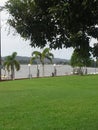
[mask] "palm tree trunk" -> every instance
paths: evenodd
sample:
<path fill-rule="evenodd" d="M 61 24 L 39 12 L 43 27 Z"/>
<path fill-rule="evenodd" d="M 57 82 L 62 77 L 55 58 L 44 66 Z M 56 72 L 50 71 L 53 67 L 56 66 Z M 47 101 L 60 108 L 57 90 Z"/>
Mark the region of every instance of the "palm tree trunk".
<path fill-rule="evenodd" d="M 15 76 L 14 75 L 15 71 L 14 73 L 14 66 L 11 66 L 11 79 L 14 80 Z"/>
<path fill-rule="evenodd" d="M 42 64 L 43 72 L 43 74 L 42 74 L 44 78 L 44 64 Z"/>
<path fill-rule="evenodd" d="M 8 69 L 8 79 L 10 79 L 10 71 Z"/>

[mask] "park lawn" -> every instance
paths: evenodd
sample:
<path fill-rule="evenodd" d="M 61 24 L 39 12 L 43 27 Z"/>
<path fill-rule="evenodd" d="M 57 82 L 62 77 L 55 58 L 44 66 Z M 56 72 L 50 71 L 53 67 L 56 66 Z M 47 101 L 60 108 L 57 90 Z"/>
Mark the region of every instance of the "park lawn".
<path fill-rule="evenodd" d="M 37 78 L 29 80 L 20 80 L 1 82 L 0 85 L 0 130 L 98 130 L 98 75 L 95 75 L 91 76 L 69 76 L 59 77 L 41 78 Z"/>

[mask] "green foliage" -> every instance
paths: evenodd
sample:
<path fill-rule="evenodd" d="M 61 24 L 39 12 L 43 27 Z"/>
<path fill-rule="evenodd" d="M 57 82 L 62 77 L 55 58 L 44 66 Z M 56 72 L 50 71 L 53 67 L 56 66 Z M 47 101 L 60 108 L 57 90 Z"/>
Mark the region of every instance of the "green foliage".
<path fill-rule="evenodd" d="M 87 51 L 82 50 L 84 51 L 81 50 L 83 49 L 75 49 L 72 55 L 71 60 L 71 66 L 76 67 L 90 66 L 91 62 L 91 59 L 88 54 Z"/>
<path fill-rule="evenodd" d="M 6 57 L 3 65 L 4 65 L 5 69 L 6 67 L 9 73 L 11 70 L 11 78 L 14 79 L 15 73 L 15 68 L 17 72 L 20 68 L 20 65 L 18 61 L 16 59 L 17 53 L 15 52 L 13 52 L 12 55 Z"/>
<path fill-rule="evenodd" d="M 93 48 L 92 51 L 94 58 L 95 56 L 97 60 L 98 58 L 98 43 L 95 43 Z"/>
<path fill-rule="evenodd" d="M 36 51 L 32 52 L 31 64 L 33 60 L 38 59 L 39 59 L 42 64 L 44 65 L 44 60 L 46 59 L 50 60 L 50 61 L 52 64 L 52 60 L 54 57 L 52 53 L 50 53 L 50 49 L 49 48 L 45 48 L 42 53 L 38 51 Z"/>
<path fill-rule="evenodd" d="M 98 24 L 98 0 L 48 0 L 8 0 L 5 7 L 8 11 L 12 17 L 9 18 L 8 22 L 11 26 L 15 28 L 15 29 L 23 38 L 28 39 L 31 41 L 31 46 L 35 47 L 35 46 L 43 48 L 48 43 L 51 48 L 73 47 L 78 47 L 81 49 L 84 45 L 84 49 L 88 49 L 87 50 L 88 53 L 89 47 L 90 37 L 97 38 L 98 38 L 98 26 L 94 26 Z"/>
<path fill-rule="evenodd" d="M 98 128 L 98 75 L 94 76 L 72 76 L 44 78 L 35 79 L 27 80 L 17 80 L 6 82 L 1 82 L 0 85 L 0 130 L 97 130 Z"/>
<path fill-rule="evenodd" d="M 43 60 L 48 59 L 52 64 L 52 58 L 53 60 L 54 56 L 51 52 L 50 54 L 50 49 L 49 48 L 45 48 L 42 53 L 38 51 L 34 51 L 32 54 L 32 57 L 30 62 L 32 63 L 32 61 L 36 60 L 34 59 L 39 59 L 41 63 L 43 66 L 43 77 L 44 75 L 44 63 L 45 61 Z"/>

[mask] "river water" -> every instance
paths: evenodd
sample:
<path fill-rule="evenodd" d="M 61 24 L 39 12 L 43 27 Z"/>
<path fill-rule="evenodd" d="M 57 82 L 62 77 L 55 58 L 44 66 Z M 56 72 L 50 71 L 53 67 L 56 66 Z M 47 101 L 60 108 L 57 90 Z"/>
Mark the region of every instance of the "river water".
<path fill-rule="evenodd" d="M 18 78 L 29 78 L 30 75 L 33 77 L 31 78 L 36 77 L 37 77 L 37 70 L 38 68 L 39 70 L 39 77 L 42 77 L 43 75 L 43 70 L 42 65 L 39 65 L 37 69 L 37 66 L 38 65 L 30 65 L 32 66 L 25 65 L 21 65 L 21 67 L 19 71 L 15 71 L 15 76 L 16 80 Z M 44 68 L 44 74 L 45 78 L 47 76 L 52 76 L 53 72 L 54 74 L 56 69 L 56 76 L 59 76 L 68 75 L 72 74 L 73 70 L 73 68 L 69 65 L 45 65 Z M 89 74 L 93 74 L 98 73 L 98 68 L 87 68 L 87 73 Z M 5 75 L 6 75 L 6 78 L 10 78 L 10 77 L 7 71 L 2 70 L 2 76 Z"/>

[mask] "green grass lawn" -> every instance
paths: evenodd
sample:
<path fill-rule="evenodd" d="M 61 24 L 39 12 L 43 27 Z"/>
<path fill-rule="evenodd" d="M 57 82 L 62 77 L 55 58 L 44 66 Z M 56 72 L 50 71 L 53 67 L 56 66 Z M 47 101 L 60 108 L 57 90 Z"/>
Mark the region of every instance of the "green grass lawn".
<path fill-rule="evenodd" d="M 2 82 L 0 84 L 0 130 L 98 130 L 98 75 L 94 76 L 69 76 L 61 77 L 41 78 L 29 80 L 18 80 L 14 81 Z"/>

